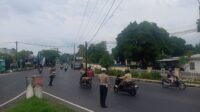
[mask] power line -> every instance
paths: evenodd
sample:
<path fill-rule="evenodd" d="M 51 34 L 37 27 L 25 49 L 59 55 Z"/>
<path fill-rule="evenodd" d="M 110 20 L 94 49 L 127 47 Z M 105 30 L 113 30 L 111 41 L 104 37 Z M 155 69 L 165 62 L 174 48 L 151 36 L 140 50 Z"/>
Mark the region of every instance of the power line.
<path fill-rule="evenodd" d="M 55 46 L 42 44 L 37 44 L 24 42 L 17 42 L 19 43 L 27 45 L 35 46 L 46 47 L 52 47 L 56 48 L 67 47 L 73 47 L 73 45 L 65 46 Z"/>
<path fill-rule="evenodd" d="M 83 30 L 83 31 L 79 39 L 78 38 L 79 42 L 84 36 L 84 32 L 86 32 L 88 28 L 88 27 L 91 22 L 90 20 L 91 20 L 97 6 L 99 0 L 96 0 L 95 4 L 89 17 L 88 16 L 88 20 L 84 29 Z"/>
<path fill-rule="evenodd" d="M 85 20 L 85 17 L 88 6 L 89 2 L 89 0 L 87 0 L 87 1 L 83 14 L 81 22 L 76 35 L 75 40 L 76 41 L 78 40 L 76 40 L 78 36 L 78 35 L 80 32 L 82 28 L 82 26 Z"/>
<path fill-rule="evenodd" d="M 113 7 L 116 0 L 113 0 L 112 4 L 107 13 L 99 27 L 95 33 L 89 41 L 90 42 L 94 39 L 100 30 L 104 23 L 106 19 L 112 8 Z"/>
<path fill-rule="evenodd" d="M 121 0 L 117 6 L 113 11 L 110 16 L 106 21 L 104 24 L 104 25 L 108 23 L 108 22 L 114 15 L 114 14 L 118 9 L 124 0 Z"/>
<path fill-rule="evenodd" d="M 108 1 L 106 1 L 100 11 L 103 12 L 105 8 L 108 3 Z M 102 19 L 103 19 L 104 16 L 100 17 L 96 16 L 98 17 L 94 20 L 96 21 L 100 20 L 98 21 L 100 22 L 99 25 L 100 24 Z M 92 30 L 87 30 L 89 31 L 85 33 L 85 37 L 87 37 L 89 35 Z M 92 25 L 95 26 L 93 28 L 91 27 L 90 29 L 96 29 L 98 26 L 98 24 Z M 99 22 L 95 22 L 97 23 Z M 100 15 L 101 15 L 101 14 L 100 13 Z"/>

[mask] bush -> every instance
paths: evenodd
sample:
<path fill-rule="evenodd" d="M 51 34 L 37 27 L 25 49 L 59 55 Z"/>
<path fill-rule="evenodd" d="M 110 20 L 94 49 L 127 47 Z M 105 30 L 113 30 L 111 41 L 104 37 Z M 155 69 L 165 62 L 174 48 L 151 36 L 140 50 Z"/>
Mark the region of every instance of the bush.
<path fill-rule="evenodd" d="M 151 79 L 156 80 L 161 80 L 162 78 L 162 77 L 159 72 L 152 72 L 151 75 Z"/>
<path fill-rule="evenodd" d="M 139 75 L 139 78 L 144 79 L 151 79 L 151 73 L 143 72 Z"/>
<path fill-rule="evenodd" d="M 112 69 L 108 69 L 107 74 L 113 76 L 121 76 L 125 73 L 123 71 L 119 70 Z"/>
<path fill-rule="evenodd" d="M 95 68 L 94 71 L 95 74 L 100 74 L 101 73 L 101 69 Z"/>
<path fill-rule="evenodd" d="M 132 77 L 134 78 L 138 78 L 139 77 L 139 73 L 135 71 L 131 72 Z"/>

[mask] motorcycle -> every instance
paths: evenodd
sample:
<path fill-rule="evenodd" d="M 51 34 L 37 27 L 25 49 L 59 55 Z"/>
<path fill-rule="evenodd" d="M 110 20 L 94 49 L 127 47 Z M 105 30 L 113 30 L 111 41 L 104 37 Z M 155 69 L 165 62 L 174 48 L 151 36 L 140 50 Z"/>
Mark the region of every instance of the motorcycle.
<path fill-rule="evenodd" d="M 90 89 L 92 88 L 92 82 L 91 84 L 92 79 L 89 77 L 82 77 L 81 81 L 80 82 L 80 86 L 82 87 L 86 87 Z"/>
<path fill-rule="evenodd" d="M 60 67 L 61 71 L 63 68 L 62 64 Z"/>
<path fill-rule="evenodd" d="M 162 87 L 164 88 L 173 87 L 177 87 L 181 90 L 187 89 L 186 88 L 186 86 L 184 82 L 182 81 L 177 77 L 175 77 L 175 81 L 173 82 L 172 82 L 168 79 L 163 79 L 162 82 Z"/>
<path fill-rule="evenodd" d="M 134 81 L 127 82 L 127 83 L 123 85 L 119 85 L 123 79 L 117 78 L 116 77 L 114 88 L 114 92 L 117 93 L 120 91 L 122 92 L 126 92 L 130 94 L 131 96 L 135 96 L 137 92 L 139 87 L 138 86 Z"/>
<path fill-rule="evenodd" d="M 44 69 L 40 68 L 38 70 L 39 74 L 41 74 L 43 70 Z"/>

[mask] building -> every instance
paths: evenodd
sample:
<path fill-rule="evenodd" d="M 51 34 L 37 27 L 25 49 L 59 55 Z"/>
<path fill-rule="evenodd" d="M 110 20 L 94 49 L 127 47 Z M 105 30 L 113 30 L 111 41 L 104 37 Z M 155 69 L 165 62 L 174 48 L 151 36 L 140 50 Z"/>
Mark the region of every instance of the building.
<path fill-rule="evenodd" d="M 192 55 L 189 59 L 188 63 L 187 63 L 183 65 L 181 65 L 179 59 L 181 58 L 179 57 L 173 57 L 160 60 L 157 60 L 157 63 L 158 61 L 160 67 L 162 68 L 169 69 L 167 68 L 172 68 L 172 69 L 177 67 L 180 68 L 186 72 L 199 73 L 200 73 L 200 54 L 194 54 L 196 55 Z"/>
<path fill-rule="evenodd" d="M 3 53 L 13 55 L 16 53 L 16 49 L 12 48 L 13 49 L 1 48 L 0 49 L 0 53 Z"/>

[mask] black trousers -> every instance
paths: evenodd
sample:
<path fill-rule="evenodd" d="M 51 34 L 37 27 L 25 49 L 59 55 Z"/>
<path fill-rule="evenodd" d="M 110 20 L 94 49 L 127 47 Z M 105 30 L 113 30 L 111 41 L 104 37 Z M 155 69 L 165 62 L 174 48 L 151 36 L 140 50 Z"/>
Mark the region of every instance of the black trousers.
<path fill-rule="evenodd" d="M 52 76 L 48 76 L 50 77 L 49 86 L 52 86 L 52 83 L 55 76 L 54 75 L 50 75 Z"/>
<path fill-rule="evenodd" d="M 105 104 L 107 95 L 108 89 L 105 85 L 100 85 L 100 103 L 102 107 L 105 107 L 107 105 Z"/>

